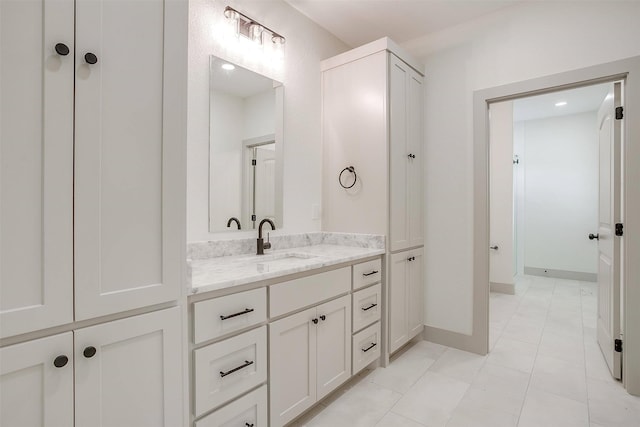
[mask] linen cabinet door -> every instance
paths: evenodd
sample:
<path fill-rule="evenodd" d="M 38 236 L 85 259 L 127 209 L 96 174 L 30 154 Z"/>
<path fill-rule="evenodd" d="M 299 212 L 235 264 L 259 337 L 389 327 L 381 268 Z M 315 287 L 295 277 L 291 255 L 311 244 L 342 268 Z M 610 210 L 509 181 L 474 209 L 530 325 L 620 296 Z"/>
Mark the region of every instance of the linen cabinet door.
<path fill-rule="evenodd" d="M 408 157 L 407 183 L 409 196 L 407 202 L 408 234 L 409 248 L 424 245 L 424 220 L 423 167 L 425 160 L 423 156 L 423 78 L 413 70 L 409 70 L 407 85 L 407 142 L 408 150 L 412 157 Z"/>
<path fill-rule="evenodd" d="M 321 399 L 351 377 L 351 296 L 347 295 L 338 299 L 328 302 L 317 307 L 317 314 L 319 321 L 317 328 L 317 400 Z"/>
<path fill-rule="evenodd" d="M 408 293 L 407 284 L 408 278 L 407 265 L 410 257 L 409 252 L 402 252 L 391 255 L 390 260 L 389 302 L 389 352 L 393 353 L 409 340 L 408 331 L 408 322 L 407 303 Z"/>
<path fill-rule="evenodd" d="M 423 272 L 424 266 L 423 248 L 410 251 L 410 255 L 411 260 L 408 264 L 408 287 L 407 285 L 408 295 L 407 305 L 408 311 L 408 331 L 410 339 L 421 333 L 424 327 L 424 321 L 423 317 L 424 307 L 424 276 Z"/>
<path fill-rule="evenodd" d="M 180 132 L 183 112 L 175 111 L 182 103 L 181 82 L 176 79 L 184 62 L 181 43 L 182 11 L 171 11 L 185 2 L 164 0 L 76 0 L 76 15 L 75 194 L 75 307 L 76 321 L 163 302 L 178 298 L 180 285 L 182 207 L 181 190 L 184 135 Z"/>
<path fill-rule="evenodd" d="M 6 337 L 71 322 L 73 318 L 73 100 L 74 0 L 40 1 L 0 1 L 0 337 Z"/>
<path fill-rule="evenodd" d="M 176 307 L 164 310 L 89 327 L 75 331 L 75 381 L 76 385 L 75 402 L 75 427 L 141 427 L 178 426 L 182 424 L 182 406 L 183 394 L 181 354 L 180 309 Z"/>
<path fill-rule="evenodd" d="M 409 67 L 394 55 L 389 54 L 389 120 L 390 138 L 389 142 L 390 170 L 390 188 L 389 192 L 390 202 L 390 245 L 391 251 L 395 251 L 408 248 L 410 240 L 407 208 L 409 195 L 408 190 L 408 164 L 412 160 L 407 140 L 408 136 L 407 128 L 408 114 L 407 90 Z"/>
<path fill-rule="evenodd" d="M 281 427 L 302 413 L 316 402 L 316 337 L 319 320 L 316 315 L 316 308 L 312 308 L 269 324 L 270 364 L 270 427 Z"/>
<path fill-rule="evenodd" d="M 48 427 L 73 426 L 73 337 L 71 332 L 1 348 L 0 353 L 0 425 L 10 427 L 14 426 L 27 427 Z"/>

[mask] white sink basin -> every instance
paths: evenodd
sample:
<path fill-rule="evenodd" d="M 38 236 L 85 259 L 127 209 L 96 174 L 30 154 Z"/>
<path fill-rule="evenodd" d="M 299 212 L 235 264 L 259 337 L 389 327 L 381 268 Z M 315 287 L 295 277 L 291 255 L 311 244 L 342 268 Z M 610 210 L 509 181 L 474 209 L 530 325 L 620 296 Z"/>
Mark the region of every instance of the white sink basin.
<path fill-rule="evenodd" d="M 280 254 L 276 254 L 260 256 L 256 256 L 256 259 L 251 262 L 257 266 L 258 271 L 262 272 L 283 269 L 283 268 L 294 267 L 297 265 L 305 263 L 317 256 L 300 253 L 282 253 Z"/>

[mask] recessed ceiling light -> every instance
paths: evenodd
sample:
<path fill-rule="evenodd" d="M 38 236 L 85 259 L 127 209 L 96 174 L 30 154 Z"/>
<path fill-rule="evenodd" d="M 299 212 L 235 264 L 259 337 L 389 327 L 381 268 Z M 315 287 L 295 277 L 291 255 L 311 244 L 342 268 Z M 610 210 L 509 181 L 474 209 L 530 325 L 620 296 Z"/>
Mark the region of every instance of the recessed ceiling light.
<path fill-rule="evenodd" d="M 220 67 L 225 70 L 230 71 L 235 69 L 235 66 L 231 64 L 227 63 L 225 63 Z"/>
<path fill-rule="evenodd" d="M 561 101 L 554 104 L 556 105 L 554 106 L 559 107 L 567 105 L 567 102 L 566 101 Z"/>

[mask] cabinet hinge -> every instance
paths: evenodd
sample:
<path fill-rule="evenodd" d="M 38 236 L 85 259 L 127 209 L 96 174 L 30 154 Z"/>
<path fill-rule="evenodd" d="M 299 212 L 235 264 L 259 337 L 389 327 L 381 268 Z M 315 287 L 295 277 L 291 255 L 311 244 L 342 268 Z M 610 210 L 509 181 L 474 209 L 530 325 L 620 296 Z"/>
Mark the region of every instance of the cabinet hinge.
<path fill-rule="evenodd" d="M 614 342 L 614 350 L 617 352 L 622 352 L 622 340 L 620 339 L 615 339 Z"/>
<path fill-rule="evenodd" d="M 252 166 L 256 166 L 257 165 L 257 161 L 256 159 L 252 159 L 251 162 Z"/>
<path fill-rule="evenodd" d="M 256 221 L 257 219 L 256 215 L 254 214 L 252 214 L 251 217 L 251 221 Z"/>
<path fill-rule="evenodd" d="M 615 235 L 621 237 L 619 236 L 623 236 L 623 223 L 616 223 L 615 226 Z"/>
<path fill-rule="evenodd" d="M 623 119 L 624 115 L 623 114 L 624 110 L 622 106 L 615 108 L 615 118 L 616 120 L 620 120 Z"/>

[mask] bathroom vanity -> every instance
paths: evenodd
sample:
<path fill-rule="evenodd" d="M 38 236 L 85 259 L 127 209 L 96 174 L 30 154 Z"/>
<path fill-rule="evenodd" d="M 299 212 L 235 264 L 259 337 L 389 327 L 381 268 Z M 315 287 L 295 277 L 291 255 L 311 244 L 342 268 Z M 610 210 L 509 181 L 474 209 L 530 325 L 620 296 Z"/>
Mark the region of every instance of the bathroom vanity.
<path fill-rule="evenodd" d="M 282 426 L 298 417 L 365 367 L 378 361 L 381 354 L 380 330 L 382 309 L 381 294 L 383 239 L 366 235 L 367 243 L 353 241 L 354 235 L 314 233 L 313 244 L 272 251 L 265 255 L 236 255 L 191 260 L 191 294 L 188 299 L 190 322 L 190 375 L 192 379 L 192 420 L 197 427 L 223 426 L 228 424 Z M 192 256 L 202 256 L 202 250 L 192 249 Z M 346 239 L 352 243 L 360 246 L 345 246 Z M 337 245 L 336 238 L 344 240 Z"/>

